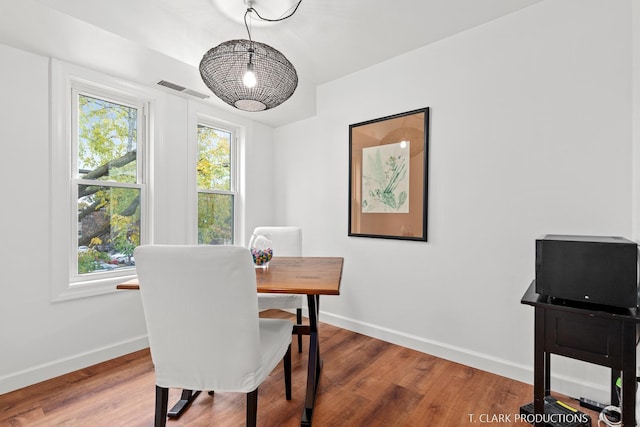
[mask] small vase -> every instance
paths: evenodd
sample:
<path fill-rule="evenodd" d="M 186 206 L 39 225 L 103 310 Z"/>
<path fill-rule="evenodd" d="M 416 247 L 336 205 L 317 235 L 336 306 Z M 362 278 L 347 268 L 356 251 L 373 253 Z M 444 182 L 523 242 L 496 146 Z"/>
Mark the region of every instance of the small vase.
<path fill-rule="evenodd" d="M 268 265 L 273 256 L 272 241 L 268 235 L 257 234 L 253 234 L 250 239 L 249 246 L 253 259 L 254 264 L 256 268 L 268 268 Z"/>

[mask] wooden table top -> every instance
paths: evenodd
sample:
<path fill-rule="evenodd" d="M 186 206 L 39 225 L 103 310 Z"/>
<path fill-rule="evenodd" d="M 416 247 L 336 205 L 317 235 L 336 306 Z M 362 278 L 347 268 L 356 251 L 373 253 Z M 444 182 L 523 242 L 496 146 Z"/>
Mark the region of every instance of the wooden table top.
<path fill-rule="evenodd" d="M 344 258 L 340 257 L 274 257 L 266 269 L 256 268 L 257 291 L 261 293 L 278 293 L 320 295 L 339 295 Z M 138 279 L 134 278 L 118 285 L 116 289 L 139 289 Z"/>

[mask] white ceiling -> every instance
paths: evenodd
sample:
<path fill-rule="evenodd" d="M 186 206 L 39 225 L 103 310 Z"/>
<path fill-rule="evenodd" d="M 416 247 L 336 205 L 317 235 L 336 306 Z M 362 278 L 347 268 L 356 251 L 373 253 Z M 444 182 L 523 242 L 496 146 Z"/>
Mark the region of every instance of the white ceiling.
<path fill-rule="evenodd" d="M 290 100 L 272 110 L 254 113 L 246 113 L 233 109 L 212 96 L 210 100 L 213 104 L 272 126 L 276 126 L 313 115 L 315 111 L 315 89 L 317 85 L 333 80 L 527 7 L 542 0 L 303 0 L 294 16 L 280 23 L 265 23 L 252 19 L 252 35 L 254 40 L 268 44 L 281 51 L 296 67 L 299 77 L 299 87 Z M 224 41 L 237 38 L 248 38 L 242 18 L 247 7 L 241 0 L 36 0 L 42 4 L 52 8 L 197 68 L 204 52 Z M 261 15 L 270 18 L 282 16 L 298 0 L 255 0 L 254 7 Z M 203 84 L 191 89 L 212 95 Z"/>

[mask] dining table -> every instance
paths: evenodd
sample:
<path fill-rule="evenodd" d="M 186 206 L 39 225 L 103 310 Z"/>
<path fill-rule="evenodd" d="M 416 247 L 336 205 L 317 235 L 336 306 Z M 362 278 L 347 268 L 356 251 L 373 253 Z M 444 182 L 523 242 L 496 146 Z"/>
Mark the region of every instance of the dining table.
<path fill-rule="evenodd" d="M 320 300 L 320 295 L 339 295 L 344 261 L 343 257 L 274 257 L 265 268 L 256 267 L 257 293 L 267 293 L 300 294 L 307 296 L 308 312 L 308 325 L 294 325 L 293 334 L 303 334 L 309 336 L 309 347 L 305 404 L 301 419 L 301 426 L 311 426 L 320 375 L 323 363 L 320 354 L 318 321 Z M 168 413 L 169 418 L 178 418 L 201 391 L 183 390 L 180 400 L 176 403 Z M 117 285 L 117 289 L 124 290 L 132 290 L 139 289 L 138 279 L 134 278 Z"/>

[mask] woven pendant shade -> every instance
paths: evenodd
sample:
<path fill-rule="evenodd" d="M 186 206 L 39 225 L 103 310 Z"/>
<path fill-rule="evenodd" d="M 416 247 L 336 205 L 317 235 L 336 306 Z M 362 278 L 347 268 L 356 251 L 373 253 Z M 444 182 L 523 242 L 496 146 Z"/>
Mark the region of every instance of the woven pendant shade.
<path fill-rule="evenodd" d="M 201 76 L 204 82 L 212 92 L 226 103 L 241 110 L 250 111 L 260 111 L 274 108 L 288 99 L 294 92 L 298 83 L 297 72 L 293 66 L 281 52 L 263 43 L 242 39 L 226 41 L 211 49 L 204 54 L 199 67 Z M 242 80 L 250 61 L 253 65 L 253 70 L 258 83 L 253 87 L 246 87 Z"/>

